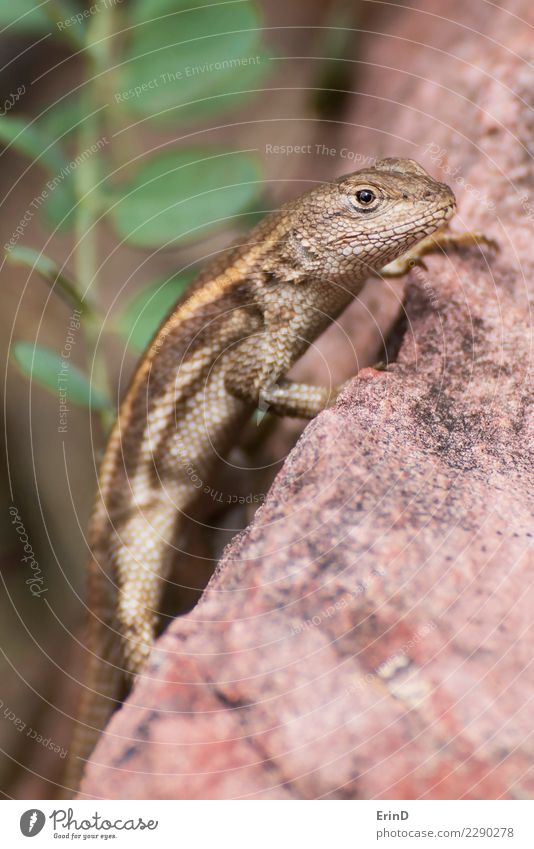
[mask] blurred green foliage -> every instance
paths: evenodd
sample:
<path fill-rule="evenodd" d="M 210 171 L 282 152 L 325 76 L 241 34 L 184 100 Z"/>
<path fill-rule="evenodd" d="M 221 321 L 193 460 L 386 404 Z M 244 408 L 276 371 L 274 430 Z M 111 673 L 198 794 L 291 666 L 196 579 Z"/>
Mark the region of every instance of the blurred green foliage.
<path fill-rule="evenodd" d="M 142 352 L 149 344 L 154 332 L 160 321 L 171 309 L 173 305 L 184 292 L 194 275 L 190 272 L 183 272 L 166 279 L 157 281 L 146 287 L 137 295 L 130 300 L 124 310 L 120 314 L 116 323 L 116 329 L 133 349 Z"/>
<path fill-rule="evenodd" d="M 33 342 L 19 341 L 13 347 L 13 357 L 23 372 L 46 388 L 56 393 L 58 385 L 58 376 L 61 372 L 63 365 L 63 361 L 60 355 L 50 350 L 34 344 Z M 92 387 L 88 379 L 76 366 L 69 364 L 68 377 L 68 396 L 70 402 L 96 410 L 108 409 L 109 405 L 108 399 Z"/>
<path fill-rule="evenodd" d="M 131 182 L 124 184 L 110 195 L 110 214 L 118 234 L 130 243 L 144 247 L 167 246 L 176 240 L 187 241 L 198 237 L 199 233 L 227 223 L 229 217 L 247 208 L 254 199 L 261 175 L 257 160 L 248 154 L 221 148 L 194 147 L 150 157 L 140 166 Z M 220 179 L 224 173 L 224 185 Z"/>
<path fill-rule="evenodd" d="M 19 151 L 47 172 L 37 211 L 50 230 L 74 231 L 76 279 L 67 279 L 53 261 L 14 240 L 8 251 L 8 261 L 26 265 L 39 274 L 61 298 L 82 311 L 81 323 L 86 333 L 92 379 L 75 369 L 69 382 L 69 401 L 101 412 L 104 425 L 109 428 L 112 393 L 107 385 L 106 362 L 97 342 L 101 333 L 119 332 L 134 352 L 142 350 L 191 278 L 191 273 L 177 274 L 165 281 L 156 280 L 125 304 L 122 313 L 106 326 L 98 313 L 96 222 L 105 220 L 120 239 L 137 248 L 155 249 L 206 237 L 236 216 L 250 210 L 261 189 L 261 166 L 253 153 L 215 145 L 160 143 L 162 129 L 172 128 L 173 136 L 184 136 L 191 121 L 209 120 L 242 104 L 263 84 L 269 65 L 257 7 L 247 0 L 214 3 L 203 0 L 132 0 L 127 4 L 110 0 L 86 6 L 85 15 L 76 3 L 57 0 L 36 7 L 32 0 L 0 1 L 0 25 L 8 26 L 9 34 L 50 33 L 84 61 L 84 82 L 34 118 L 0 116 L 0 142 Z M 11 354 L 23 374 L 56 393 L 60 354 L 28 341 L 18 341 Z M 124 131 L 139 122 L 144 132 L 158 131 L 158 144 L 143 143 L 150 153 L 132 149 L 132 132 L 124 142 Z"/>

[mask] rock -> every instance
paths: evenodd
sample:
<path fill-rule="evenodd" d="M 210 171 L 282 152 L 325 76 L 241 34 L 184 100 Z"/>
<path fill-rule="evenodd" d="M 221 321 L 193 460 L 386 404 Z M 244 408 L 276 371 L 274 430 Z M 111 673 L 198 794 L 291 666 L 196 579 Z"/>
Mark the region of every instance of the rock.
<path fill-rule="evenodd" d="M 436 136 L 423 137 L 446 152 L 433 163 L 418 158 L 438 176 L 447 167 L 461 204 L 456 228 L 482 229 L 500 242 L 499 254 L 480 248 L 427 258 L 428 270 L 415 269 L 407 284 L 406 329 L 397 359 L 384 372 L 364 368 L 332 408 L 310 424 L 287 460 L 251 526 L 229 545 L 201 601 L 190 614 L 174 621 L 157 644 L 149 669 L 111 722 L 88 767 L 80 796 L 112 798 L 525 798 L 533 795 L 532 688 L 533 443 L 531 302 L 533 293 L 532 210 L 524 196 L 534 189 L 529 146 L 533 138 L 521 97 L 534 89 L 530 33 L 504 10 L 495 10 L 475 29 L 425 29 L 435 64 L 426 66 L 426 78 L 397 76 L 374 120 L 379 130 L 421 140 L 419 110 L 443 121 Z M 375 64 L 389 47 L 389 66 L 407 49 L 403 67 L 421 70 L 415 35 L 411 45 L 372 42 Z M 394 18 L 395 32 L 417 32 L 423 13 L 404 8 Z M 434 2 L 433 14 L 462 19 L 466 4 Z M 454 96 L 467 93 L 463 105 L 467 135 L 452 123 Z M 438 79 L 446 79 L 449 92 L 444 102 Z M 513 6 L 516 14 L 529 11 L 526 0 Z M 381 72 L 371 67 L 367 79 L 369 87 Z"/>

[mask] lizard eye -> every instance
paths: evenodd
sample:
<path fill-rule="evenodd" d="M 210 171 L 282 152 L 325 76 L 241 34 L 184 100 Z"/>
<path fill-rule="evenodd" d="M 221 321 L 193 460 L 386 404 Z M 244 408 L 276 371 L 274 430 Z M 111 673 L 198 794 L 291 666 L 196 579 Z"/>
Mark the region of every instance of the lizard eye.
<path fill-rule="evenodd" d="M 360 212 L 367 212 L 372 211 L 376 208 L 378 201 L 377 193 L 370 187 L 364 187 L 355 192 L 351 199 L 352 204 L 355 209 Z"/>
<path fill-rule="evenodd" d="M 369 206 L 376 198 L 375 193 L 370 189 L 362 189 L 356 192 L 356 201 L 363 206 Z"/>

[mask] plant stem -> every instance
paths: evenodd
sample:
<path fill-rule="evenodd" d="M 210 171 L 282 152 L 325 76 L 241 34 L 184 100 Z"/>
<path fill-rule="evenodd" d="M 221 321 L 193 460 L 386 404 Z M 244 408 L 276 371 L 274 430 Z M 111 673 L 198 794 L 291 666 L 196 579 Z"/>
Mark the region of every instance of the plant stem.
<path fill-rule="evenodd" d="M 76 214 L 76 267 L 78 283 L 85 295 L 92 292 L 94 302 L 98 297 L 97 279 L 98 257 L 96 222 L 100 209 L 97 187 L 101 176 L 98 153 L 90 152 L 92 148 L 102 137 L 101 112 L 94 113 L 95 107 L 101 106 L 105 98 L 103 82 L 108 66 L 108 48 L 113 24 L 111 7 L 107 7 L 96 14 L 87 29 L 86 59 L 87 71 L 87 80 L 84 98 L 84 110 L 89 117 L 81 123 L 78 135 L 79 154 L 85 157 L 75 170 L 75 184 L 78 203 Z M 98 320 L 86 313 L 84 319 L 84 327 L 92 359 L 92 386 L 109 398 L 109 378 L 105 355 L 99 338 L 101 326 Z M 111 404 L 109 409 L 99 411 L 102 427 L 107 432 L 115 419 Z"/>

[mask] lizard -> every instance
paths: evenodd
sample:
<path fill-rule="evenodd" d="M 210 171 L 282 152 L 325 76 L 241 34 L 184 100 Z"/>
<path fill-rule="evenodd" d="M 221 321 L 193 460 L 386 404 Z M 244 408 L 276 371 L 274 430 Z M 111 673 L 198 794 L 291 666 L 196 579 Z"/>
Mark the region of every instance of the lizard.
<path fill-rule="evenodd" d="M 285 375 L 308 347 L 358 294 L 369 276 L 380 274 L 402 275 L 428 251 L 453 243 L 470 244 L 484 240 L 477 234 L 444 232 L 457 206 L 450 186 L 435 180 L 414 160 L 386 158 L 367 168 L 318 185 L 261 220 L 245 239 L 207 265 L 164 321 L 141 360 L 122 403 L 101 464 L 96 502 L 90 523 L 89 542 L 92 553 L 88 579 L 89 637 L 87 670 L 64 783 L 68 794 L 77 788 L 83 767 L 111 713 L 118 705 L 126 682 L 141 674 L 151 650 L 162 592 L 176 550 L 182 543 L 185 517 L 193 515 L 199 492 L 190 475 L 206 482 L 233 446 L 237 436 L 260 402 L 276 414 L 310 418 L 334 402 L 340 388 L 304 384 L 288 380 Z"/>

